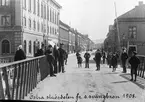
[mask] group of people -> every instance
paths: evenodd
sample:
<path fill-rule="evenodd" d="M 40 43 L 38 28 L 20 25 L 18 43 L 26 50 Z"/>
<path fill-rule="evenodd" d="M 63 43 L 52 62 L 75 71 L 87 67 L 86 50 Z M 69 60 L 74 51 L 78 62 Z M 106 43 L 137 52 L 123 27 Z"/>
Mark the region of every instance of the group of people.
<path fill-rule="evenodd" d="M 127 72 L 126 67 L 127 59 L 128 61 L 131 66 L 131 79 L 129 80 L 134 81 L 136 81 L 137 75 L 137 70 L 138 66 L 140 63 L 140 61 L 138 57 L 136 56 L 137 52 L 135 51 L 133 51 L 131 56 L 129 57 L 126 51 L 126 49 L 123 49 L 121 55 L 122 56 L 119 56 L 120 54 L 116 52 L 112 53 L 108 53 L 106 57 L 106 52 L 103 51 L 102 53 L 99 49 L 95 52 L 95 57 L 93 59 L 96 63 L 96 69 L 97 67 L 96 71 L 99 71 L 100 69 L 101 59 L 102 57 L 102 62 L 104 65 L 107 60 L 107 63 L 109 66 L 110 69 L 112 66 L 112 72 L 116 71 L 116 69 L 118 66 L 119 60 L 121 60 L 121 64 L 123 68 L 123 71 L 121 72 L 125 73 Z M 84 53 L 85 63 L 85 68 L 89 68 L 89 60 L 91 56 L 88 52 L 87 50 L 85 54 Z M 76 54 L 78 63 L 78 67 L 82 67 L 82 62 L 83 60 L 80 53 L 78 51 Z M 135 75 L 135 78 L 133 78 L 133 75 Z"/>
<path fill-rule="evenodd" d="M 129 57 L 126 51 L 126 49 L 123 49 L 120 57 L 121 61 L 121 63 L 123 70 L 122 72 L 125 73 L 127 72 L 126 67 L 127 59 L 128 61 L 128 62 L 131 66 L 131 79 L 130 79 L 132 82 L 134 78 L 134 82 L 135 80 L 136 82 L 137 74 L 137 70 L 138 66 L 140 63 L 140 61 L 138 57 L 136 56 L 137 52 L 136 51 L 132 51 L 131 56 Z M 109 53 L 107 56 L 107 61 L 110 69 L 112 65 L 113 69 L 113 71 L 115 71 L 117 67 L 118 63 L 119 55 L 116 53 L 111 54 L 113 53 Z M 135 79 L 134 77 L 133 79 L 133 75 L 135 75 Z"/>
<path fill-rule="evenodd" d="M 40 50 L 38 47 L 36 54 L 35 52 L 34 57 L 36 57 L 40 56 L 45 55 L 50 68 L 50 76 L 56 76 L 55 74 L 62 72 L 63 74 L 65 71 L 64 64 L 67 64 L 68 53 L 63 49 L 63 45 L 65 44 L 60 44 L 60 46 L 58 49 L 56 45 L 54 45 L 54 48 L 52 45 L 48 45 L 47 49 L 45 49 L 45 45 L 43 44 L 42 43 Z M 14 61 L 17 61 L 26 59 L 26 55 L 22 48 L 22 45 L 19 45 L 14 57 Z M 58 69 L 60 70 L 57 70 Z"/>

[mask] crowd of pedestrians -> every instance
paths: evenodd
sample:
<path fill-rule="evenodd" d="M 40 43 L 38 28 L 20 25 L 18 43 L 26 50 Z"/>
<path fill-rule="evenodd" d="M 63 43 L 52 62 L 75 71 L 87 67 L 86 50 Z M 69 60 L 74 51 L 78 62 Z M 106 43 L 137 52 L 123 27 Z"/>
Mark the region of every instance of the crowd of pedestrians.
<path fill-rule="evenodd" d="M 129 57 L 126 51 L 126 49 L 122 49 L 122 53 L 120 54 L 117 52 L 108 52 L 102 51 L 102 52 L 98 49 L 95 53 L 95 55 L 93 59 L 95 61 L 96 65 L 96 71 L 98 71 L 100 70 L 100 66 L 101 62 L 103 64 L 108 63 L 106 64 L 110 67 L 108 68 L 112 68 L 112 72 L 115 72 L 118 65 L 119 61 L 123 69 L 123 71 L 121 72 L 125 73 L 127 72 L 126 67 L 127 60 L 131 67 L 131 81 L 136 81 L 137 74 L 137 70 L 139 63 L 140 65 L 140 61 L 139 58 L 135 55 L 137 54 L 134 50 L 132 53 L 131 57 Z M 61 43 L 59 48 L 55 45 L 53 48 L 52 45 L 49 45 L 46 50 L 44 44 L 42 44 L 41 47 L 41 49 L 37 49 L 37 52 L 35 53 L 35 57 L 45 55 L 48 63 L 49 63 L 50 69 L 50 76 L 56 76 L 55 74 L 62 72 L 63 74 L 65 71 L 65 65 L 67 64 L 68 54 L 63 48 L 63 43 L 62 45 Z M 19 45 L 14 57 L 14 60 L 17 61 L 21 60 L 26 59 L 26 56 L 22 48 L 22 45 Z M 85 68 L 89 68 L 89 63 L 91 56 L 91 55 L 87 50 L 83 56 L 85 60 Z M 78 68 L 82 68 L 82 66 L 83 58 L 82 58 L 80 53 L 78 52 L 76 53 Z M 133 74 L 135 74 L 135 78 L 133 78 Z M 119 60 L 120 58 L 120 62 Z"/>
<path fill-rule="evenodd" d="M 45 46 L 46 45 L 42 44 L 40 50 L 38 47 L 36 54 L 35 52 L 34 57 L 36 57 L 44 55 L 46 56 L 47 62 L 49 64 L 50 72 L 50 76 L 52 77 L 57 75 L 54 75 L 61 72 L 64 73 L 65 71 L 65 66 L 63 66 L 67 64 L 68 55 L 67 50 L 66 52 L 63 48 L 64 44 L 61 43 L 59 49 L 55 44 L 54 46 L 50 45 L 47 46 L 45 50 Z M 14 57 L 14 61 L 17 61 L 26 59 L 26 55 L 22 48 L 22 45 L 19 45 Z"/>

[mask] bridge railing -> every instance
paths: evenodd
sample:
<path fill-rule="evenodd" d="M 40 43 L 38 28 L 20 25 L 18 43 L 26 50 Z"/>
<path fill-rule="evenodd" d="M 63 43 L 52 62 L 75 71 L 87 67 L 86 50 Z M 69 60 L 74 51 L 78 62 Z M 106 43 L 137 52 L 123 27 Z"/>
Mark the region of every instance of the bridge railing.
<path fill-rule="evenodd" d="M 143 55 L 137 55 L 137 56 L 140 60 L 140 65 L 138 67 L 137 71 L 137 75 L 140 77 L 145 78 L 145 56 Z"/>
<path fill-rule="evenodd" d="M 46 60 L 46 56 L 42 56 L 38 57 L 27 59 L 20 61 L 18 61 L 6 64 L 2 66 L 0 66 L 0 99 L 3 100 L 9 99 L 10 100 L 19 100 L 24 99 L 24 97 L 28 95 L 36 86 L 39 82 L 45 78 L 46 78 L 49 73 L 49 66 Z"/>
<path fill-rule="evenodd" d="M 7 56 L 5 57 L 0 57 L 0 64 L 3 63 L 9 63 L 14 61 L 14 56 Z"/>

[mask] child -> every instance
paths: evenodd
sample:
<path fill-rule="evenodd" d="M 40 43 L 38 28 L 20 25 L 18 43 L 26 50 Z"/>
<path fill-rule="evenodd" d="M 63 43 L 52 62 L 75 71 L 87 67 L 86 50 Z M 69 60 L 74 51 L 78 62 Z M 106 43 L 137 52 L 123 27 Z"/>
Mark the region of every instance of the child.
<path fill-rule="evenodd" d="M 117 58 L 115 53 L 114 53 L 111 59 L 111 63 L 113 67 L 113 71 L 112 72 L 116 71 L 117 63 Z"/>
<path fill-rule="evenodd" d="M 78 55 L 77 59 L 78 61 L 78 68 L 82 67 L 82 59 L 81 55 Z"/>

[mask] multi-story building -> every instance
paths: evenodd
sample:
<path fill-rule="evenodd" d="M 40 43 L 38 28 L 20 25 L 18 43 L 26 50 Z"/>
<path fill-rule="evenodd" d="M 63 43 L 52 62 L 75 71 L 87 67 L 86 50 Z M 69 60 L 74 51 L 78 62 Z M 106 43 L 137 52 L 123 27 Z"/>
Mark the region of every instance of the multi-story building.
<path fill-rule="evenodd" d="M 118 24 L 118 31 L 117 31 L 119 35 L 120 41 L 120 45 L 127 48 L 129 51 L 129 48 L 133 50 L 137 50 L 138 54 L 144 54 L 145 56 L 145 51 L 144 53 L 145 47 L 145 33 L 144 35 L 145 29 L 144 30 L 145 26 L 145 4 L 142 3 L 144 2 L 139 2 L 139 5 L 135 6 L 136 7 L 126 13 L 122 15 L 117 18 L 118 22 L 118 23 L 114 22 L 116 23 L 114 25 L 116 28 L 117 30 L 117 24 Z"/>
<path fill-rule="evenodd" d="M 61 21 L 58 22 L 60 22 L 59 25 L 60 23 L 59 32 L 59 44 L 62 43 L 64 44 L 64 50 L 66 50 L 69 54 L 69 41 L 70 43 L 69 38 L 69 31 L 70 27 L 66 24 Z"/>
<path fill-rule="evenodd" d="M 52 39 L 56 44 L 58 43 L 58 39 L 59 19 L 59 14 L 61 6 L 54 0 L 0 0 L 0 25 L 0 40 L 1 44 L 0 49 L 0 55 L 5 55 L 14 54 L 16 50 L 18 45 L 23 45 L 24 49 L 25 52 L 27 56 L 33 56 L 36 51 L 36 48 L 41 46 L 40 45 L 43 43 L 46 45 L 48 43 L 48 39 Z"/>
<path fill-rule="evenodd" d="M 70 28 L 69 33 L 69 49 L 70 53 L 74 53 L 75 51 L 75 30 L 72 28 Z"/>

